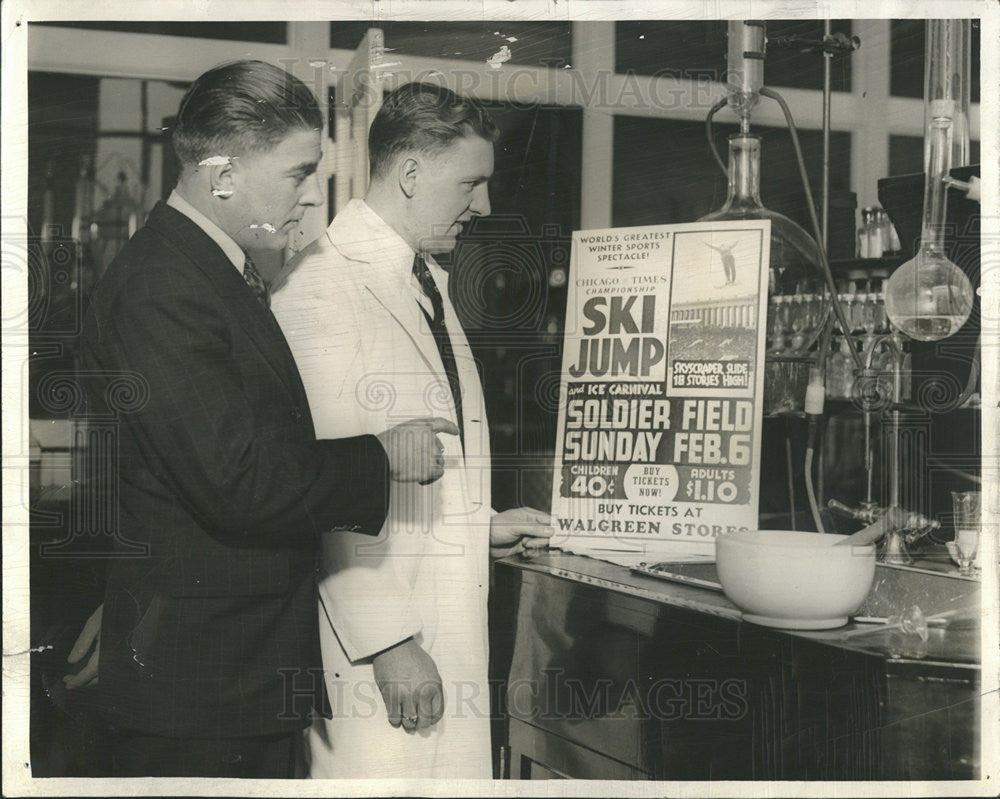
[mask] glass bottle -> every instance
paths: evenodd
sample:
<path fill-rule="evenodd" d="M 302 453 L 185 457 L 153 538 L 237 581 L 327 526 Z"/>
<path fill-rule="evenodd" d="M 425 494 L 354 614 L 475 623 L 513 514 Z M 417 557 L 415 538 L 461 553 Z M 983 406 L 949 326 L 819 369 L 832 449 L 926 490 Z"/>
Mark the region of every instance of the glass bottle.
<path fill-rule="evenodd" d="M 840 342 L 839 350 L 842 358 L 844 366 L 840 376 L 842 381 L 838 387 L 838 391 L 841 398 L 850 400 L 853 396 L 854 380 L 854 352 L 853 339 L 849 336 L 844 336 Z"/>
<path fill-rule="evenodd" d="M 819 263 L 819 253 L 816 243 L 804 230 L 787 217 L 764 207 L 759 196 L 760 162 L 760 136 L 748 133 L 736 133 L 729 137 L 728 197 L 721 208 L 703 217 L 698 221 L 752 220 L 768 218 L 771 222 L 767 330 L 774 331 L 778 328 L 776 314 L 789 314 L 788 323 L 780 325 L 789 333 L 794 332 L 793 341 L 781 336 L 770 336 L 765 363 L 764 413 L 771 416 L 802 411 L 811 362 L 806 353 L 822 330 L 830 310 L 829 294 Z M 819 311 L 814 311 L 801 298 L 805 295 L 816 295 Z"/>
<path fill-rule="evenodd" d="M 864 328 L 864 321 L 868 290 L 868 280 L 855 281 L 854 288 L 854 292 L 850 309 L 851 313 L 850 320 L 852 326 L 851 333 L 860 333 Z"/>
<path fill-rule="evenodd" d="M 870 214 L 871 212 L 869 207 L 865 207 L 861 213 L 861 223 L 857 230 L 856 249 L 856 257 L 860 259 L 868 258 L 868 227 L 870 223 Z"/>
<path fill-rule="evenodd" d="M 89 155 L 84 155 L 81 160 L 80 172 L 75 186 L 74 211 L 71 226 L 71 237 L 81 244 L 87 244 L 96 232 L 96 224 L 94 220 L 96 184 L 93 164 Z"/>
<path fill-rule="evenodd" d="M 893 254 L 898 251 L 898 238 L 895 234 L 894 228 L 889 218 L 888 214 L 885 210 L 879 209 L 879 222 L 881 230 L 881 239 L 883 247 L 883 255 Z"/>
<path fill-rule="evenodd" d="M 874 259 L 879 259 L 883 257 L 884 251 L 884 243 L 882 235 L 881 215 L 883 211 L 878 206 L 874 206 L 869 209 L 870 213 L 867 226 L 866 225 L 868 239 L 867 254 L 867 258 Z"/>
<path fill-rule="evenodd" d="M 826 354 L 827 361 L 826 370 L 826 398 L 830 400 L 843 398 L 840 392 L 843 382 L 843 373 L 847 366 L 838 344 L 838 338 L 834 336 L 831 340 L 830 348 Z"/>
<path fill-rule="evenodd" d="M 785 297 L 777 296 L 770 299 L 767 320 L 767 350 L 774 353 L 783 352 L 786 348 L 787 334 L 790 328 L 788 321 L 788 312 L 785 306 Z"/>

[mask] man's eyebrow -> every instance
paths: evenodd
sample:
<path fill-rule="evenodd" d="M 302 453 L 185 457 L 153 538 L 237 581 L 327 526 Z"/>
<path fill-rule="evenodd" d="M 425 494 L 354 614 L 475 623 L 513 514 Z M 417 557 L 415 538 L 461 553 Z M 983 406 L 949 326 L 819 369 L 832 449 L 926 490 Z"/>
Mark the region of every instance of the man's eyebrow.
<path fill-rule="evenodd" d="M 287 174 L 297 174 L 299 173 L 307 175 L 314 173 L 318 167 L 318 162 L 314 161 L 310 161 L 308 162 L 304 162 L 289 169 Z"/>

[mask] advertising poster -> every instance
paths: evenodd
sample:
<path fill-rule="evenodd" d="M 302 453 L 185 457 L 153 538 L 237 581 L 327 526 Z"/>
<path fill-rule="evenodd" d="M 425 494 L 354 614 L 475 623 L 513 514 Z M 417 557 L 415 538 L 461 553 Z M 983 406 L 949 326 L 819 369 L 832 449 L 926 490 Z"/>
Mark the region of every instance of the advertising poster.
<path fill-rule="evenodd" d="M 552 505 L 558 537 L 553 543 L 575 549 L 668 552 L 677 541 L 710 547 L 721 532 L 757 527 L 770 221 L 730 221 L 575 232 L 568 293 Z"/>

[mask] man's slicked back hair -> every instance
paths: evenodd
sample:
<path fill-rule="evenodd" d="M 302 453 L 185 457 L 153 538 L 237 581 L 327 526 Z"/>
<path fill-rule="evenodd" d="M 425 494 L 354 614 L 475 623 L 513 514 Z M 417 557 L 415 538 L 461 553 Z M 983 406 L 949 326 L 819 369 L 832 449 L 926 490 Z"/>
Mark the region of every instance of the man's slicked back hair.
<path fill-rule="evenodd" d="M 202 74 L 188 89 L 181 102 L 172 134 L 172 144 L 182 167 L 195 165 L 210 157 L 229 157 L 270 150 L 297 130 L 319 130 L 322 126 L 322 117 L 315 96 L 300 80 L 284 70 L 262 61 L 246 60 L 223 64 Z"/>
<path fill-rule="evenodd" d="M 461 137 L 474 135 L 494 143 L 499 136 L 499 131 L 484 109 L 475 101 L 460 96 L 446 88 L 431 84 L 409 83 L 395 90 L 386 97 L 371 126 L 368 139 L 369 154 L 372 179 L 381 176 L 399 154 L 409 151 L 435 154 L 444 150 Z"/>

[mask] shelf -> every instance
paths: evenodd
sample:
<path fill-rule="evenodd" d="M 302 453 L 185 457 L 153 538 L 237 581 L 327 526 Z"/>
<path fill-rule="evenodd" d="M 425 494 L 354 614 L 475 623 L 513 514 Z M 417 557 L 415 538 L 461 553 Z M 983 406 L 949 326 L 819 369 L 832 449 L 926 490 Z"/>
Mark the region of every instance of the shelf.
<path fill-rule="evenodd" d="M 834 260 L 830 262 L 831 271 L 835 278 L 862 279 L 873 277 L 888 277 L 899 266 L 904 262 L 904 258 L 901 254 L 877 259 L 866 259 L 858 258 Z"/>

